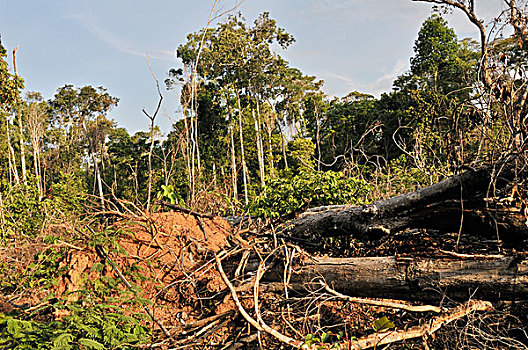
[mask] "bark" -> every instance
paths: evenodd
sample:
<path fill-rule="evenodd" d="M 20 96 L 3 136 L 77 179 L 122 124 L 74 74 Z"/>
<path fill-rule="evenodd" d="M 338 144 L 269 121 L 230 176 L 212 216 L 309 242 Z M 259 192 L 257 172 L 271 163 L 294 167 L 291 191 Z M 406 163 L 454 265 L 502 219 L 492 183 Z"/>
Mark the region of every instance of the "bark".
<path fill-rule="evenodd" d="M 383 200 L 376 201 L 371 204 L 362 206 L 333 206 L 313 208 L 288 224 L 287 231 L 292 238 L 317 242 L 326 237 L 352 235 L 359 238 L 376 238 L 408 228 L 434 229 L 443 232 L 457 232 L 482 235 L 506 240 L 517 241 L 528 238 L 528 228 L 524 214 L 521 209 L 504 201 L 496 200 L 499 195 L 505 196 L 509 183 L 514 177 L 514 161 L 508 161 L 497 167 L 485 167 L 470 170 L 414 192 Z"/>
<path fill-rule="evenodd" d="M 320 289 L 322 280 L 332 288 L 346 295 L 375 298 L 390 298 L 422 301 L 441 300 L 446 297 L 461 300 L 476 299 L 491 300 L 520 300 L 528 297 L 528 261 L 523 258 L 495 256 L 491 258 L 482 257 L 469 260 L 461 260 L 433 258 L 364 257 L 360 258 L 329 258 L 321 257 L 295 264 L 290 280 L 290 288 L 301 291 L 307 288 Z M 284 288 L 282 282 L 284 275 L 282 267 L 275 267 L 263 276 L 262 283 L 280 282 L 280 288 Z"/>
<path fill-rule="evenodd" d="M 236 162 L 235 143 L 234 139 L 234 135 L 232 121 L 232 117 L 231 115 L 229 124 L 230 146 L 231 169 L 231 180 L 233 192 L 233 197 L 234 199 L 238 199 L 237 179 Z"/>
<path fill-rule="evenodd" d="M 27 185 L 27 168 L 26 163 L 24 135 L 22 123 L 22 116 L 21 118 L 22 113 L 19 109 L 17 112 L 18 119 L 19 135 L 20 158 L 21 160 L 21 167 L 22 179 L 23 183 Z"/>
<path fill-rule="evenodd" d="M 244 189 L 244 197 L 246 206 L 249 202 L 248 195 L 248 186 L 249 184 L 248 171 L 245 159 L 244 141 L 243 134 L 243 125 L 242 123 L 243 113 L 241 105 L 240 98 L 238 91 L 237 92 L 237 102 L 239 118 L 238 117 L 239 130 L 240 144 L 241 160 L 243 177 Z"/>
<path fill-rule="evenodd" d="M 15 155 L 14 150 L 11 143 L 11 137 L 9 125 L 10 124 L 8 119 L 6 116 L 6 131 L 8 150 L 9 172 L 10 182 L 11 184 L 14 180 L 15 185 L 20 183 L 20 179 L 18 173 L 18 171 L 16 165 L 16 159 Z"/>

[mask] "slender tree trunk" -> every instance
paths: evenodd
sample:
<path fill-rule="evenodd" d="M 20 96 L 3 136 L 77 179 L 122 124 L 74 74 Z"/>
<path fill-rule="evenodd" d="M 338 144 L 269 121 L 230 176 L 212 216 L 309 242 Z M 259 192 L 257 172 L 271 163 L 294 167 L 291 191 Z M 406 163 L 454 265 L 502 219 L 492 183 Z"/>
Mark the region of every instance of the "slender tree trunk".
<path fill-rule="evenodd" d="M 27 184 L 27 169 L 26 164 L 25 149 L 24 136 L 22 122 L 21 112 L 19 109 L 17 113 L 18 118 L 19 136 L 20 157 L 21 161 L 21 166 L 22 180 L 24 184 Z"/>
<path fill-rule="evenodd" d="M 280 129 L 280 125 L 278 122 L 277 114 L 275 104 L 268 100 L 268 103 L 270 107 L 272 112 L 266 124 L 267 126 L 268 140 L 268 158 L 269 170 L 268 172 L 270 176 L 275 177 L 275 166 L 273 150 L 273 140 L 272 138 L 273 134 L 274 126 L 278 124 Z"/>
<path fill-rule="evenodd" d="M 13 178 L 9 180 L 11 184 L 14 180 L 15 185 L 20 183 L 20 179 L 18 173 L 18 171 L 16 165 L 16 159 L 15 155 L 14 150 L 11 144 L 11 134 L 9 126 L 9 121 L 7 117 L 6 118 L 6 128 L 8 151 L 8 158 L 10 178 L 11 177 Z"/>
<path fill-rule="evenodd" d="M 183 154 L 187 170 L 188 187 L 189 189 L 188 201 L 191 202 L 193 201 L 194 185 L 192 173 L 191 158 L 191 143 L 190 134 L 189 123 L 186 117 L 184 117 L 184 121 L 185 143 L 184 147 L 182 147 L 182 154 Z"/>
<path fill-rule="evenodd" d="M 20 148 L 21 166 L 22 180 L 24 184 L 27 184 L 27 175 L 26 168 L 25 151 L 24 138 L 22 120 L 20 106 L 16 106 L 17 108 L 17 112 L 19 131 L 19 144 Z M 18 76 L 16 58 L 16 54 L 18 49 L 18 45 L 13 51 L 13 62 L 15 78 L 18 80 Z M 18 97 L 16 101 L 18 103 Z"/>
<path fill-rule="evenodd" d="M 237 101 L 239 116 L 238 120 L 239 124 L 239 134 L 240 140 L 241 156 L 242 170 L 243 174 L 244 192 L 245 204 L 247 205 L 249 203 L 248 194 L 248 174 L 245 159 L 244 143 L 242 123 L 243 115 L 241 107 L 240 97 L 237 90 Z"/>
<path fill-rule="evenodd" d="M 287 155 L 287 150 L 285 136 L 281 126 L 279 122 L 279 129 L 281 137 L 281 142 L 283 157 L 284 161 L 285 169 L 288 169 L 289 168 L 288 164 Z"/>
<path fill-rule="evenodd" d="M 264 186 L 265 184 L 265 158 L 263 142 L 262 127 L 263 123 L 262 122 L 262 118 L 260 112 L 260 103 L 258 98 L 256 99 L 257 115 L 257 120 L 259 127 L 259 134 L 258 141 L 260 150 L 261 172 L 261 185 Z"/>
<path fill-rule="evenodd" d="M 258 112 L 256 116 L 255 111 L 252 107 L 252 115 L 254 120 L 254 124 L 256 135 L 257 154 L 259 169 L 259 175 L 262 188 L 265 186 L 265 181 L 264 160 L 262 142 L 262 138 L 260 124 L 260 119 L 258 116 Z M 256 110 L 258 111 L 258 106 Z"/>
<path fill-rule="evenodd" d="M 317 170 L 320 171 L 321 169 L 322 156 L 321 149 L 320 125 L 320 121 L 319 116 L 317 109 L 317 107 L 315 104 L 315 100 L 314 103 L 314 111 L 316 119 L 316 131 L 317 161 Z"/>
<path fill-rule="evenodd" d="M 86 121 L 83 120 L 82 124 L 84 132 L 89 139 L 88 139 L 90 155 L 94 166 L 94 180 L 96 184 L 101 204 L 102 209 L 105 210 L 104 193 L 102 184 L 102 180 L 98 163 L 98 160 L 96 156 L 96 152 L 95 148 L 94 141 L 90 136 L 86 125 Z"/>
<path fill-rule="evenodd" d="M 37 187 L 39 194 L 39 201 L 42 199 L 43 195 L 43 191 L 41 181 L 42 181 L 41 176 L 41 168 L 40 163 L 41 165 L 40 156 L 40 149 L 38 141 L 32 139 L 33 155 L 34 170 L 37 183 Z"/>
<path fill-rule="evenodd" d="M 234 199 L 238 199 L 237 177 L 236 162 L 235 142 L 234 137 L 233 123 L 232 121 L 233 117 L 231 115 L 229 125 L 230 145 L 231 167 L 231 179 L 233 191 L 233 197 Z"/>
<path fill-rule="evenodd" d="M 152 156 L 154 148 L 154 118 L 151 118 L 151 140 L 148 157 L 148 169 L 149 173 L 148 182 L 147 206 L 147 211 L 151 210 L 150 209 L 151 200 L 152 182 Z"/>
<path fill-rule="evenodd" d="M 94 163 L 95 171 L 97 182 L 98 190 L 102 208 L 105 209 L 104 194 L 101 173 L 99 168 L 97 156 L 93 155 L 92 156 Z"/>

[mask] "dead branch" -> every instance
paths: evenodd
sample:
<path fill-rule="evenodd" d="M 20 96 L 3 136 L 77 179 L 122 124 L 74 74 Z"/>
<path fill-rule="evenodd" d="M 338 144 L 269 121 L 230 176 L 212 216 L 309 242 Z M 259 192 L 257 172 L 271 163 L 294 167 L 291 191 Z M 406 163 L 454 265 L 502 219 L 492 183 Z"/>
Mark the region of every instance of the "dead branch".
<path fill-rule="evenodd" d="M 214 219 L 214 217 L 212 214 L 196 212 L 196 211 L 183 207 L 178 205 L 172 204 L 162 200 L 158 200 L 157 203 L 165 207 L 178 211 L 193 215 L 193 216 L 201 218 L 205 218 Z"/>
<path fill-rule="evenodd" d="M 396 342 L 409 339 L 427 336 L 429 336 L 434 333 L 442 327 L 452 322 L 478 311 L 489 311 L 493 309 L 493 306 L 489 302 L 477 300 L 471 300 L 463 304 L 450 310 L 447 314 L 434 318 L 431 322 L 421 326 L 413 327 L 407 330 L 385 332 L 373 334 L 373 335 L 360 338 L 357 342 L 353 342 L 349 344 L 342 345 L 337 349 L 349 349 L 350 344 L 354 349 L 366 349 Z"/>
<path fill-rule="evenodd" d="M 215 255 L 215 258 L 218 270 L 224 282 L 229 289 L 232 297 L 239 311 L 244 318 L 249 323 L 258 330 L 266 332 L 270 334 L 282 342 L 287 344 L 291 346 L 298 347 L 302 346 L 302 342 L 298 340 L 293 339 L 278 332 L 265 324 L 260 324 L 248 314 L 242 305 L 238 298 L 236 290 L 227 277 L 222 267 L 222 263 L 218 255 Z"/>
<path fill-rule="evenodd" d="M 329 293 L 338 298 L 349 302 L 368 305 L 397 309 L 403 310 L 411 312 L 433 312 L 438 313 L 442 312 L 442 308 L 430 305 L 417 306 L 402 302 L 403 301 L 398 301 L 383 299 L 376 299 L 352 297 L 344 295 L 332 289 L 325 283 L 323 283 L 324 289 Z"/>

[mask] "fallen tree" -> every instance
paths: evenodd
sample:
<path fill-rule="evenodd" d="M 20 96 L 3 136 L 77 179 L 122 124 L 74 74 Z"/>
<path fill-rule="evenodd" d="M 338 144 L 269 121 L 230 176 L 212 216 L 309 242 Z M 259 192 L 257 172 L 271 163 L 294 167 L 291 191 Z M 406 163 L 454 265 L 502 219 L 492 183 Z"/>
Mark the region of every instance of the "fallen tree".
<path fill-rule="evenodd" d="M 318 207 L 309 210 L 296 219 L 289 222 L 282 230 L 293 239 L 313 243 L 326 237 L 351 235 L 358 238 L 373 238 L 411 228 L 433 229 L 442 232 L 458 232 L 504 239 L 518 242 L 528 238 L 528 229 L 525 205 L 518 197 L 518 179 L 522 178 L 518 162 L 514 158 L 493 166 L 471 169 L 419 190 L 387 199 L 379 200 L 367 205 L 359 206 L 346 205 Z"/>
<path fill-rule="evenodd" d="M 376 298 L 411 299 L 417 301 L 441 300 L 446 297 L 461 300 L 476 298 L 493 301 L 502 300 L 520 300 L 528 297 L 528 262 L 522 258 L 497 256 L 489 258 L 483 257 L 465 260 L 448 258 L 410 258 L 388 257 L 338 258 L 316 257 L 299 262 L 291 267 L 292 275 L 288 277 L 289 288 L 299 291 L 309 289 L 316 290 L 327 284 L 336 290 L 349 295 Z M 263 278 L 262 282 L 283 282 L 284 270 L 280 268 L 271 269 Z"/>

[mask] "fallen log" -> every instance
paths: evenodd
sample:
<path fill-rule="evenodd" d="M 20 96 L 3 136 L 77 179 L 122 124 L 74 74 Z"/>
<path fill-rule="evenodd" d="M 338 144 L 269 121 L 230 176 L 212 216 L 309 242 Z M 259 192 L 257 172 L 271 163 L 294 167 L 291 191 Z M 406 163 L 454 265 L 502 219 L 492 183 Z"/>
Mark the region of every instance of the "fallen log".
<path fill-rule="evenodd" d="M 491 259 L 458 260 L 448 259 L 419 258 L 377 257 L 349 258 L 332 258 L 321 257 L 294 264 L 290 278 L 289 288 L 300 291 L 307 288 L 320 289 L 322 280 L 333 289 L 345 294 L 353 296 L 376 298 L 388 298 L 423 301 L 441 300 L 446 297 L 459 300 L 467 300 L 473 298 L 492 301 L 499 300 L 519 300 L 528 298 L 528 260 L 516 257 L 499 257 Z M 262 283 L 281 282 L 285 273 L 279 268 L 272 268 L 262 277 Z"/>
<path fill-rule="evenodd" d="M 499 168 L 485 167 L 469 170 L 417 191 L 378 201 L 362 206 L 353 206 L 349 205 L 318 207 L 309 210 L 296 219 L 288 223 L 282 231 L 294 239 L 312 243 L 321 242 L 324 237 L 353 235 L 358 238 L 376 238 L 408 228 L 433 229 L 443 232 L 456 232 L 476 234 L 519 242 L 528 238 L 527 218 L 524 207 L 519 200 L 513 204 L 506 201 L 500 201 L 498 197 L 507 195 L 511 188 L 512 181 L 519 176 L 515 170 L 514 162 L 510 161 Z"/>

